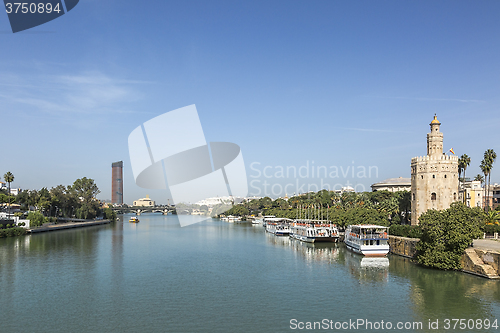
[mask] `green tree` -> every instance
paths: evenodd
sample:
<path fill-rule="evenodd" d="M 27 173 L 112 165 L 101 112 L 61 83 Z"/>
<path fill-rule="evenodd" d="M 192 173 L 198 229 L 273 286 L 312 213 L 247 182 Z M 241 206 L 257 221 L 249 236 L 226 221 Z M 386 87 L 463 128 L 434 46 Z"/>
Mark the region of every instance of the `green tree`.
<path fill-rule="evenodd" d="M 100 191 L 95 183 L 93 179 L 84 177 L 80 179 L 77 179 L 69 189 L 70 193 L 80 200 L 81 203 L 77 209 L 75 213 L 78 218 L 85 219 L 91 219 L 97 216 L 100 212 L 100 205 L 97 199 L 96 200 L 96 195 L 100 193 Z"/>
<path fill-rule="evenodd" d="M 29 213 L 27 218 L 30 220 L 30 227 L 36 227 L 44 225 L 42 224 L 49 221 L 48 220 L 48 219 L 43 216 L 40 212 L 35 211 Z"/>
<path fill-rule="evenodd" d="M 487 189 L 486 181 L 491 170 L 491 168 L 489 164 L 489 162 L 486 158 L 484 159 L 483 159 L 480 165 L 480 168 L 484 175 L 484 208 L 487 212 L 489 204 L 488 202 L 487 204 L 487 197 L 486 193 Z"/>
<path fill-rule="evenodd" d="M 470 157 L 466 154 L 464 154 L 459 158 L 458 162 L 459 174 L 459 186 L 458 191 L 460 192 L 461 187 L 463 188 L 463 184 L 465 183 L 465 176 L 467 167 L 469 166 L 471 161 Z M 465 193 L 464 191 L 463 201 L 465 204 L 466 200 Z M 463 178 L 460 177 L 460 176 L 463 170 Z M 460 186 L 461 182 L 462 186 Z"/>
<path fill-rule="evenodd" d="M 497 210 L 493 210 L 486 212 L 485 221 L 486 223 L 493 224 L 498 223 L 499 219 L 500 221 L 500 217 Z"/>
<path fill-rule="evenodd" d="M 84 177 L 76 180 L 70 188 L 70 191 L 74 192 L 83 202 L 89 203 L 94 200 L 97 195 L 100 191 L 95 183 L 93 179 L 88 178 Z"/>
<path fill-rule="evenodd" d="M 45 187 L 38 191 L 38 200 L 36 206 L 39 211 L 43 214 L 49 216 L 50 216 L 51 198 L 50 193 Z"/>
<path fill-rule="evenodd" d="M 10 201 L 11 193 L 11 184 L 14 180 L 15 178 L 13 174 L 9 171 L 4 174 L 4 179 L 8 184 L 8 190 L 9 202 L 8 213 L 10 216 L 11 204 L 11 199 Z"/>
<path fill-rule="evenodd" d="M 484 159 L 487 161 L 489 169 L 488 176 L 488 190 L 487 188 L 488 194 L 488 198 L 490 197 L 490 193 L 491 175 L 491 171 L 493 167 L 493 165 L 496 159 L 497 155 L 494 151 L 493 149 L 488 149 L 484 154 Z M 488 200 L 488 209 L 490 209 L 490 200 Z"/>
<path fill-rule="evenodd" d="M 287 201 L 281 198 L 277 198 L 273 203 L 273 207 L 278 207 L 283 210 L 286 209 L 288 209 L 290 206 Z"/>
<path fill-rule="evenodd" d="M 484 180 L 484 178 L 481 174 L 477 174 L 474 179 L 474 181 L 479 181 L 481 182 L 481 186 Z"/>
<path fill-rule="evenodd" d="M 395 195 L 398 201 L 401 218 L 403 224 L 408 224 L 409 222 L 409 218 L 411 210 L 411 192 L 407 191 L 399 191 L 395 193 Z"/>
<path fill-rule="evenodd" d="M 226 212 L 226 215 L 243 216 L 247 216 L 249 213 L 248 209 L 242 205 L 236 205 Z"/>
<path fill-rule="evenodd" d="M 464 175 L 463 178 L 465 182 L 466 174 L 466 170 L 469 165 L 470 167 L 471 159 L 467 154 L 463 154 L 460 158 L 463 162 L 463 166 L 462 167 Z"/>
<path fill-rule="evenodd" d="M 268 197 L 265 197 L 260 199 L 260 207 L 265 208 L 263 209 L 268 209 L 272 207 L 272 199 Z"/>
<path fill-rule="evenodd" d="M 104 218 L 110 220 L 111 222 L 115 222 L 116 220 L 116 212 L 111 209 L 112 208 L 106 207 L 103 212 L 104 214 Z"/>
<path fill-rule="evenodd" d="M 419 224 L 422 230 L 421 240 L 417 244 L 417 259 L 419 263 L 425 266 L 443 269 L 461 269 L 460 260 L 464 251 L 472 242 L 472 240 L 481 236 L 484 223 L 484 212 L 479 208 L 468 208 L 463 203 L 455 202 L 447 209 L 442 211 L 430 210 L 421 215 L 419 219 Z"/>
<path fill-rule="evenodd" d="M 20 205 L 22 210 L 29 210 L 29 191 L 25 190 L 18 193 L 18 195 L 16 197 L 16 202 Z"/>

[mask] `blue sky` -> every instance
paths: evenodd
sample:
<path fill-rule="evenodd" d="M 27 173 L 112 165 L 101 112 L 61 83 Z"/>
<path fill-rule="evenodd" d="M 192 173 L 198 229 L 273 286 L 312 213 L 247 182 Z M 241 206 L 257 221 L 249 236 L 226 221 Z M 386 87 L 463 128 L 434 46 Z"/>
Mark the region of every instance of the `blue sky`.
<path fill-rule="evenodd" d="M 435 112 L 442 124 L 445 150 L 453 147 L 457 155 L 466 153 L 473 159 L 466 175 L 477 175 L 484 150 L 491 148 L 500 153 L 498 129 L 500 125 L 500 26 L 499 1 L 177 1 L 82 0 L 72 11 L 53 21 L 26 31 L 12 34 L 6 14 L 0 16 L 0 117 L 4 134 L 0 174 L 10 171 L 16 176 L 13 186 L 29 189 L 71 184 L 75 179 L 86 176 L 94 179 L 101 190 L 100 199 L 111 199 L 111 162 L 124 160 L 124 198 L 127 203 L 148 194 L 159 202 L 167 202 L 168 191 L 140 189 L 135 185 L 128 156 L 127 137 L 133 129 L 155 116 L 187 105 L 196 104 L 207 141 L 225 141 L 237 143 L 241 147 L 250 183 L 250 194 L 257 194 L 266 177 L 257 177 L 258 171 L 311 165 L 342 168 L 375 166 L 379 172 L 367 178 L 349 175 L 323 179 L 323 184 L 349 184 L 368 189 L 370 184 L 391 177 L 409 177 L 411 157 L 425 155 L 428 126 Z M 293 177 L 273 177 L 266 181 L 282 186 L 297 182 Z M 493 171 L 492 182 L 500 182 L 500 159 Z M 320 179 L 312 176 L 300 182 L 321 185 Z"/>

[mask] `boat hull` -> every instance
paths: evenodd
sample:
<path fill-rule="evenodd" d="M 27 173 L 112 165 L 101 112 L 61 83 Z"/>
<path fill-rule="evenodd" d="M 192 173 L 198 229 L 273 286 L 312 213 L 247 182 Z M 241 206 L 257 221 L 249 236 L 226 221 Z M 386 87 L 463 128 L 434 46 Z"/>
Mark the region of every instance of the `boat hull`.
<path fill-rule="evenodd" d="M 360 246 L 356 244 L 353 244 L 347 241 L 345 243 L 347 248 L 352 251 L 359 254 L 369 257 L 383 257 L 387 255 L 389 251 L 389 246 L 382 245 L 372 246 L 363 246 L 365 245 Z"/>
<path fill-rule="evenodd" d="M 336 242 L 338 241 L 338 237 L 314 237 L 306 236 L 295 234 L 291 234 L 290 236 L 295 239 L 305 242 L 311 243 L 326 242 Z"/>

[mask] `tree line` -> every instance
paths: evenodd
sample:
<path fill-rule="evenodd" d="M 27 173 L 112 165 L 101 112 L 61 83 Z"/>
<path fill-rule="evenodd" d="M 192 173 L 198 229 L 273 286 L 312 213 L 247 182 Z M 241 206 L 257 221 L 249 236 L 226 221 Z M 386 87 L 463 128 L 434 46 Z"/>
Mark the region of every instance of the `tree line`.
<path fill-rule="evenodd" d="M 92 179 L 84 177 L 78 179 L 71 185 L 59 185 L 47 190 L 46 186 L 38 190 L 24 190 L 15 195 L 10 194 L 10 184 L 14 181 L 15 177 L 11 172 L 7 172 L 4 176 L 4 180 L 9 184 L 8 188 L 8 192 L 4 191 L 0 192 L 0 203 L 9 203 L 8 207 L 9 211 L 13 203 L 20 205 L 21 211 L 28 211 L 28 218 L 33 226 L 40 225 L 52 218 L 63 217 L 68 218 L 89 219 L 93 219 L 100 216 L 114 220 L 117 215 L 109 208 L 103 209 L 101 203 L 96 197 L 100 192 L 99 188 Z"/>
<path fill-rule="evenodd" d="M 408 224 L 411 217 L 411 197 L 409 191 L 391 192 L 387 191 L 367 192 L 345 192 L 341 194 L 323 190 L 316 193 L 312 192 L 304 195 L 293 196 L 287 200 L 280 198 L 273 200 L 268 197 L 253 200 L 234 206 L 224 214 L 238 216 L 257 215 L 261 214 L 294 219 L 299 218 L 309 218 L 329 220 L 343 228 L 350 224 L 364 223 L 368 221 L 386 226 L 392 224 Z"/>

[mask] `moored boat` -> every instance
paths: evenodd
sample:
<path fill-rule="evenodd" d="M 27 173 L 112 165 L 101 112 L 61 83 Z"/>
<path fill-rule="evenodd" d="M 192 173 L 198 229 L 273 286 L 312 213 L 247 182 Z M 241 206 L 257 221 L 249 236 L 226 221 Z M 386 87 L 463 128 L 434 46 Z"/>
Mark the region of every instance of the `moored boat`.
<path fill-rule="evenodd" d="M 290 226 L 290 222 L 291 224 L 292 220 L 285 218 L 267 218 L 266 221 L 266 231 L 271 233 L 277 236 L 289 236 L 289 235 L 291 231 Z"/>
<path fill-rule="evenodd" d="M 272 219 L 276 217 L 273 215 L 267 215 L 263 217 L 262 220 L 262 224 L 265 229 L 266 227 L 267 221 L 268 219 Z"/>
<path fill-rule="evenodd" d="M 388 237 L 388 227 L 376 225 L 368 224 L 366 225 L 349 225 L 345 232 L 344 241 L 348 249 L 354 252 L 367 256 L 384 256 L 389 252 Z"/>
<path fill-rule="evenodd" d="M 315 221 L 309 220 L 297 220 L 291 224 L 291 232 L 290 236 L 301 241 L 310 243 L 323 242 L 337 242 L 339 237 L 339 233 L 337 228 L 335 224 L 329 223 L 322 223 L 323 221 L 319 220 Z"/>
<path fill-rule="evenodd" d="M 228 219 L 227 222 L 232 223 L 241 221 L 241 217 L 238 216 L 234 216 L 230 215 L 226 218 Z"/>

